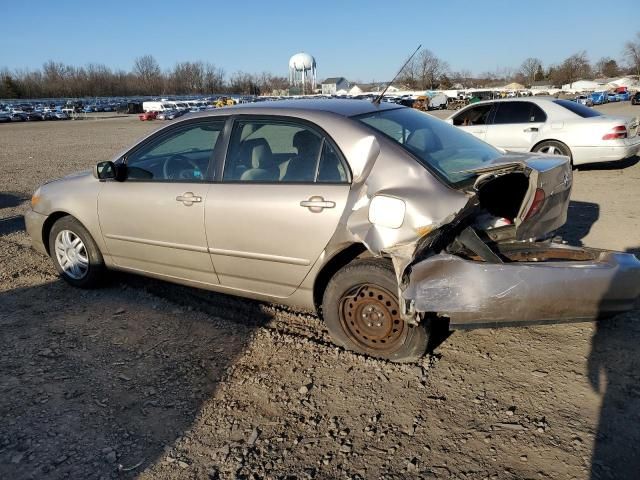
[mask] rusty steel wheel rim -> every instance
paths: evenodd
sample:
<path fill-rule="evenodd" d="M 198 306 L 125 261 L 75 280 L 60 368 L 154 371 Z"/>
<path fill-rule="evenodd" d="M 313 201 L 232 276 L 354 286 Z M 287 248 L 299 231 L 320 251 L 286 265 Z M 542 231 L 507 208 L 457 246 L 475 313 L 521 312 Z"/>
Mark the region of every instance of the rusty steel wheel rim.
<path fill-rule="evenodd" d="M 339 312 L 340 321 L 343 329 L 350 339 L 363 349 L 379 353 L 394 351 L 404 340 L 406 336 L 406 323 L 402 321 L 396 296 L 385 289 L 375 285 L 365 284 L 352 288 L 341 298 Z"/>

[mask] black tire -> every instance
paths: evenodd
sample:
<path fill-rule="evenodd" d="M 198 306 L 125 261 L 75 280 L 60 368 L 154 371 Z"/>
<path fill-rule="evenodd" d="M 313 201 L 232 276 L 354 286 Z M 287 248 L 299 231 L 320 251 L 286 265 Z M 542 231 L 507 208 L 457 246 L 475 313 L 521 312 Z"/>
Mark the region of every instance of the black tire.
<path fill-rule="evenodd" d="M 548 153 L 551 155 L 561 155 L 568 156 L 570 160 L 571 165 L 573 166 L 573 159 L 571 151 L 567 145 L 561 142 L 553 140 L 548 140 L 540 143 L 535 146 L 532 151 L 540 153 L 547 153 L 547 150 L 551 149 L 555 152 L 560 152 L 558 153 Z"/>
<path fill-rule="evenodd" d="M 76 218 L 69 216 L 65 216 L 56 221 L 50 231 L 48 240 L 49 246 L 49 251 L 55 267 L 61 277 L 68 283 L 79 288 L 94 288 L 100 285 L 103 281 L 105 276 L 106 270 L 103 258 L 93 238 L 83 225 Z M 76 274 L 75 277 L 73 272 L 65 269 L 62 265 L 56 250 L 56 238 L 64 231 L 71 232 L 73 238 L 79 238 L 82 244 L 81 252 L 76 254 L 87 260 L 86 272 L 83 267 L 79 268 L 80 275 Z"/>
<path fill-rule="evenodd" d="M 397 281 L 391 262 L 378 259 L 358 259 L 345 266 L 334 275 L 329 282 L 323 296 L 322 315 L 328 330 L 335 342 L 347 349 L 396 362 L 413 362 L 422 357 L 427 349 L 428 339 L 427 329 L 421 324 L 417 326 L 408 325 L 400 318 L 397 297 Z"/>

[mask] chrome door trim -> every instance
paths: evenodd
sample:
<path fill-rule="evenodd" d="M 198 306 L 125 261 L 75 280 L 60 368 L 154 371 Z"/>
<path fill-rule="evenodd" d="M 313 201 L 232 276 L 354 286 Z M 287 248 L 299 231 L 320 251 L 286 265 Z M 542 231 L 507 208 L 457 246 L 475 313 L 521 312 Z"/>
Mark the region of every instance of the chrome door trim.
<path fill-rule="evenodd" d="M 308 266 L 312 263 L 308 260 L 294 257 L 289 257 L 267 254 L 222 249 L 210 247 L 208 250 L 210 254 L 252 259 L 259 260 L 305 266 Z"/>
<path fill-rule="evenodd" d="M 110 234 L 104 236 L 110 239 L 143 244 L 168 248 L 179 249 L 184 250 L 204 253 L 208 253 L 207 247 L 202 247 L 191 245 L 181 244 L 170 242 L 159 241 L 132 237 Z"/>

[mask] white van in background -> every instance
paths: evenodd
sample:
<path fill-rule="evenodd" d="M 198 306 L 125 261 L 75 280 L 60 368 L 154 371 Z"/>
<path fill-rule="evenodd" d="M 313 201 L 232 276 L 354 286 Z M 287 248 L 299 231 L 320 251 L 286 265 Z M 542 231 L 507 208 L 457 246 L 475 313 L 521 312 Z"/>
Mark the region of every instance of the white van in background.
<path fill-rule="evenodd" d="M 174 107 L 166 102 L 158 101 L 147 101 L 143 102 L 143 112 L 152 112 L 150 111 L 160 112 L 174 109 Z"/>

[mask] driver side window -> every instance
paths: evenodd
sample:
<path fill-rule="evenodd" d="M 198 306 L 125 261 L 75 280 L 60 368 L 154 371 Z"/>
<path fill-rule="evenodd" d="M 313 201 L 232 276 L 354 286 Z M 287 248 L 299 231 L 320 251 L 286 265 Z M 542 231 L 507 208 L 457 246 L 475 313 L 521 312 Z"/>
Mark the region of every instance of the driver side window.
<path fill-rule="evenodd" d="M 125 160 L 127 180 L 136 181 L 158 181 L 197 182 L 205 181 L 210 162 L 218 139 L 224 127 L 224 121 L 209 121 L 188 124 L 183 126 L 179 126 L 153 139 L 128 155 Z"/>

